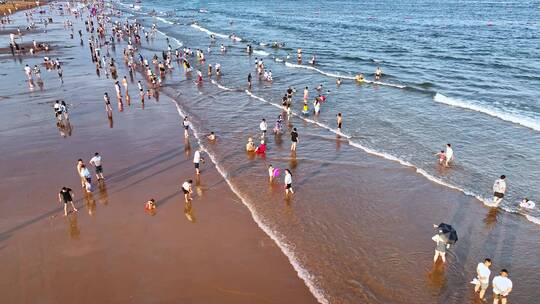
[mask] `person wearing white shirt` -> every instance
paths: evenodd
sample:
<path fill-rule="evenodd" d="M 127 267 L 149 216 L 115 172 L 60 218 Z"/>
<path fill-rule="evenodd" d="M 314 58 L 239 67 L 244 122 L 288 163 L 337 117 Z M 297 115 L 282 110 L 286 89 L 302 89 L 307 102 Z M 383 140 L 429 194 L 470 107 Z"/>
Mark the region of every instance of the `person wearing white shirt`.
<path fill-rule="evenodd" d="M 501 304 L 507 304 L 507 298 L 513 287 L 512 281 L 508 277 L 508 272 L 506 269 L 502 269 L 499 276 L 494 277 L 492 282 L 494 298 L 493 304 L 498 304 L 500 299 Z"/>
<path fill-rule="evenodd" d="M 261 121 L 260 125 L 260 129 L 262 133 L 263 138 L 266 134 L 267 128 L 267 124 L 265 119 L 263 118 Z"/>
<path fill-rule="evenodd" d="M 290 194 L 294 194 L 294 192 L 292 186 L 292 176 L 290 171 L 288 170 L 290 169 L 285 169 L 285 175 L 284 179 L 285 185 L 285 191 L 286 197 L 290 192 Z"/>
<path fill-rule="evenodd" d="M 445 166 L 449 166 L 450 161 L 453 161 L 454 155 L 453 155 L 454 153 L 450 143 L 448 143 L 446 147 L 446 154 L 445 152 L 446 157 Z"/>
<path fill-rule="evenodd" d="M 491 272 L 489 268 L 492 264 L 491 259 L 487 258 L 486 258 L 483 263 L 479 263 L 477 267 L 477 278 L 474 280 L 476 284 L 475 285 L 475 293 L 479 291 L 479 299 L 483 299 L 486 291 L 489 286 L 489 281 Z"/>
<path fill-rule="evenodd" d="M 198 175 L 200 174 L 200 162 L 205 160 L 201 157 L 200 150 L 196 150 L 194 153 L 194 156 L 193 161 L 197 176 Z"/>
<path fill-rule="evenodd" d="M 89 162 L 89 163 L 95 167 L 95 173 L 98 181 L 104 179 L 103 175 L 102 160 L 101 156 L 96 152 Z"/>
<path fill-rule="evenodd" d="M 185 199 L 185 203 L 189 203 L 192 199 L 190 195 L 191 195 L 192 191 L 192 185 L 193 181 L 191 180 L 186 180 L 182 185 L 182 190 L 184 194 Z"/>
<path fill-rule="evenodd" d="M 505 175 L 501 175 L 499 179 L 496 180 L 493 186 L 494 197 L 493 198 L 493 205 L 498 206 L 502 200 L 505 194 L 506 190 L 506 184 L 505 180 L 506 176 Z"/>
<path fill-rule="evenodd" d="M 184 132 L 185 138 L 188 138 L 189 136 L 189 121 L 187 116 L 185 116 L 183 120 L 183 126 L 185 131 Z"/>
<path fill-rule="evenodd" d="M 32 70 L 27 64 L 24 69 L 27 77 L 30 81 L 32 78 Z"/>
<path fill-rule="evenodd" d="M 80 171 L 81 176 L 84 178 L 85 184 L 84 182 L 84 187 L 87 192 L 91 192 L 91 176 L 90 172 L 86 167 L 84 164 L 80 166 L 81 170 Z"/>

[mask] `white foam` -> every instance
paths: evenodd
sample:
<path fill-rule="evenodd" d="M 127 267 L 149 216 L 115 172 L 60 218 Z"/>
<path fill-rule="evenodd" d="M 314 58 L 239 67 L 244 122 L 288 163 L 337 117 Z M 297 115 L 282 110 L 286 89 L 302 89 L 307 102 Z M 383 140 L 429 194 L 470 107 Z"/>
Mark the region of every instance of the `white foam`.
<path fill-rule="evenodd" d="M 198 25 L 199 24 L 193 24 L 190 26 L 199 30 L 208 34 L 208 35 L 212 35 L 212 34 L 217 37 L 225 38 L 229 38 L 229 36 L 227 35 L 213 32 L 203 27 Z"/>
<path fill-rule="evenodd" d="M 437 102 L 453 106 L 471 110 L 479 112 L 498 118 L 502 120 L 511 122 L 540 132 L 540 121 L 536 119 L 512 113 L 504 112 L 500 110 L 487 107 L 464 101 L 457 99 L 451 98 L 437 92 L 433 99 Z"/>
<path fill-rule="evenodd" d="M 528 220 L 531 222 L 536 223 L 534 224 L 540 225 L 540 219 L 536 217 L 528 215 L 525 215 L 525 216 L 527 219 Z"/>
<path fill-rule="evenodd" d="M 221 85 L 214 80 L 211 80 L 211 83 L 215 85 L 221 89 L 227 91 L 233 91 L 233 89 L 226 87 L 222 85 Z"/>
<path fill-rule="evenodd" d="M 165 18 L 161 17 L 156 17 L 156 19 L 168 24 L 172 25 L 173 24 L 175 23 L 171 21 L 170 21 Z"/>
<path fill-rule="evenodd" d="M 336 78 L 347 79 L 354 80 L 355 78 L 356 77 L 352 76 L 341 75 L 324 71 L 314 67 L 313 66 L 296 64 L 285 62 L 285 65 L 288 67 L 297 68 L 301 68 L 315 71 L 326 76 Z M 394 84 L 382 82 L 378 81 L 364 80 L 365 83 L 372 84 L 376 84 L 380 85 L 393 87 L 402 89 L 406 87 L 405 85 Z"/>
<path fill-rule="evenodd" d="M 256 54 L 263 56 L 268 56 L 269 54 L 270 53 L 260 50 L 254 50 L 253 53 Z"/>
<path fill-rule="evenodd" d="M 300 278 L 304 281 L 306 285 L 320 304 L 328 304 L 330 303 L 323 291 L 316 287 L 315 278 L 305 269 L 300 265 L 299 260 L 293 250 L 283 240 L 286 238 L 273 230 L 267 225 L 264 222 L 254 209 L 253 204 L 249 204 L 246 198 L 242 195 L 240 190 L 233 184 L 228 177 L 228 173 L 224 170 L 217 160 L 214 154 L 209 152 L 200 139 L 199 133 L 194 126 L 192 130 L 200 148 L 209 156 L 215 167 L 226 182 L 231 190 L 249 210 L 254 220 L 262 231 L 263 231 L 273 240 L 288 259 Z M 177 102 L 172 99 L 170 100 L 175 104 L 178 113 L 182 118 L 188 115 L 182 110 Z"/>

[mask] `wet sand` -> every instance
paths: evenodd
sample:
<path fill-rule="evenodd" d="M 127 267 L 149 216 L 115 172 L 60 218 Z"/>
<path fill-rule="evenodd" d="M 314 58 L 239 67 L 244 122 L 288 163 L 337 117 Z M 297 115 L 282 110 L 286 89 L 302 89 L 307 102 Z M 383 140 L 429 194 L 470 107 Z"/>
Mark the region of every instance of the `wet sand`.
<path fill-rule="evenodd" d="M 97 78 L 86 47 L 78 47 L 78 39 L 70 40 L 60 24 L 49 25 L 48 39 L 65 42 L 69 48 L 58 47 L 54 52 L 63 63 L 65 84 L 61 86 L 55 71 L 47 72 L 42 66 L 43 90 L 37 86 L 30 92 L 23 71 L 24 64 L 37 64 L 41 62 L 42 54 L 20 61 L 6 54 L 0 57 L 2 69 L 0 112 L 0 161 L 2 169 L 0 180 L 0 255 L 1 265 L 0 292 L 5 303 L 315 303 L 314 298 L 274 242 L 257 227 L 246 208 L 241 204 L 209 162 L 204 166 L 191 209 L 186 210 L 180 188 L 182 180 L 194 177 L 192 153 L 197 146 L 194 139 L 190 137 L 190 144 L 185 143 L 176 108 L 165 96 L 147 101 L 143 110 L 136 94 L 132 92 L 132 104 L 119 112 L 113 97 L 114 115 L 111 123 L 104 112 L 102 94 L 107 90 L 112 97 L 114 90 L 111 79 Z M 104 160 L 106 187 L 96 187 L 91 195 L 83 195 L 75 168 L 76 159 L 82 158 L 87 162 L 94 152 L 100 152 Z M 71 129 L 60 131 L 55 125 L 52 104 L 59 97 L 69 104 Z M 78 212 L 64 217 L 56 195 L 63 185 L 74 189 Z M 143 204 L 148 198 L 156 198 L 158 208 L 155 217 L 144 212 Z M 25 13 L 18 13 L 13 16 L 22 22 Z M 129 83 L 135 93 L 136 83 Z M 31 33 L 24 39 L 32 39 Z"/>

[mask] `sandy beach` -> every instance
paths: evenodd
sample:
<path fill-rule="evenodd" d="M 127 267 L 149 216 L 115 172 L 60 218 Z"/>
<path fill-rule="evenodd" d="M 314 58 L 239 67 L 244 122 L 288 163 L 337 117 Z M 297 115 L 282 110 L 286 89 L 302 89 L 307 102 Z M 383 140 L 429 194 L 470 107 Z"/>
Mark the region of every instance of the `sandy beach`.
<path fill-rule="evenodd" d="M 287 260 L 271 239 L 258 229 L 247 210 L 237 200 L 221 177 L 210 164 L 203 165 L 203 174 L 196 186 L 193 205 L 186 210 L 180 188 L 182 181 L 194 177 L 192 153 L 197 146 L 194 140 L 188 145 L 184 142 L 179 118 L 173 104 L 165 97 L 148 101 L 143 109 L 138 101 L 120 111 L 115 107 L 111 124 L 104 111 L 102 96 L 104 91 L 114 92 L 111 80 L 97 77 L 88 55 L 87 46 L 80 47 L 77 40 L 70 40 L 59 16 L 53 15 L 55 23 L 48 26 L 47 39 L 56 48 L 47 55 L 62 60 L 65 82 L 62 86 L 55 71 L 43 71 L 44 89 L 29 90 L 23 71 L 24 64 L 40 64 L 43 54 L 28 58 L 12 57 L 7 50 L 0 57 L 2 67 L 0 129 L 2 176 L 0 180 L 0 214 L 0 258 L 1 262 L 0 292 L 5 303 L 291 303 L 315 303 L 314 299 Z M 75 166 L 77 158 L 89 159 L 97 150 L 103 155 L 106 183 L 88 195 L 82 193 Z M 60 132 L 56 126 L 52 106 L 55 99 L 64 99 L 70 107 L 70 130 Z M 79 212 L 63 217 L 62 205 L 57 202 L 57 193 L 63 185 L 73 188 Z M 158 209 L 154 217 L 144 211 L 144 201 L 155 197 Z M 13 14 L 16 23 L 4 27 L 6 32 L 24 24 L 24 12 Z M 39 32 L 23 36 L 26 41 L 41 40 L 43 36 Z M 9 37 L 2 36 L 3 47 Z"/>

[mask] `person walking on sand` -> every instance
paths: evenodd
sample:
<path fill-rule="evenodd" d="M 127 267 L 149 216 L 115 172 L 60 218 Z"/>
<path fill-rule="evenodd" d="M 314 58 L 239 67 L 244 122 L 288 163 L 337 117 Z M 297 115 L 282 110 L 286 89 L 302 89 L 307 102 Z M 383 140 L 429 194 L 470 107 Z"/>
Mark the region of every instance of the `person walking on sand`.
<path fill-rule="evenodd" d="M 505 180 L 506 176 L 505 175 L 501 175 L 499 179 L 496 180 L 493 186 L 493 193 L 494 191 L 493 198 L 493 203 L 495 207 L 499 205 L 501 201 L 502 201 L 506 191 L 506 184 Z"/>
<path fill-rule="evenodd" d="M 448 167 L 449 167 L 450 161 L 454 162 L 454 153 L 450 143 L 449 142 L 446 146 L 446 154 L 445 152 L 446 157 L 445 166 Z"/>
<path fill-rule="evenodd" d="M 285 185 L 285 193 L 287 197 L 290 194 L 294 194 L 294 192 L 292 186 L 292 177 L 291 173 L 289 169 L 285 169 L 285 175 L 284 179 Z"/>
<path fill-rule="evenodd" d="M 204 162 L 204 158 L 201 155 L 201 150 L 199 149 L 194 152 L 194 156 L 193 161 L 196 173 L 198 176 L 200 173 L 200 163 L 203 162 Z"/>
<path fill-rule="evenodd" d="M 342 115 L 343 114 L 339 113 L 337 115 L 337 122 L 338 132 L 341 132 L 342 124 Z"/>
<path fill-rule="evenodd" d="M 492 263 L 491 259 L 487 258 L 485 258 L 483 262 L 482 262 L 477 265 L 476 273 L 477 271 L 477 276 L 473 281 L 475 284 L 475 290 L 474 288 L 475 293 L 479 293 L 479 298 L 483 300 L 487 289 L 489 286 L 489 282 L 491 271 L 489 268 L 492 264 Z"/>
<path fill-rule="evenodd" d="M 449 244 L 438 234 L 436 234 L 436 235 L 432 237 L 432 240 L 437 243 L 436 244 L 435 252 L 433 260 L 434 263 L 438 262 L 439 256 L 444 264 L 446 261 L 446 257 L 445 257 L 447 249 L 449 248 Z"/>
<path fill-rule="evenodd" d="M 293 131 L 291 133 L 291 150 L 292 152 L 296 152 L 296 149 L 299 137 L 296 128 L 293 128 Z"/>
<path fill-rule="evenodd" d="M 512 281 L 508 277 L 508 272 L 506 269 L 502 269 L 499 274 L 499 276 L 494 277 L 492 283 L 494 298 L 493 304 L 498 304 L 499 302 L 502 304 L 506 304 L 508 295 L 512 291 L 513 285 Z"/>
<path fill-rule="evenodd" d="M 189 203 L 192 200 L 191 195 L 193 191 L 192 190 L 192 185 L 193 181 L 191 179 L 186 181 L 182 184 L 182 189 L 184 194 L 185 202 L 185 203 Z"/>
<path fill-rule="evenodd" d="M 58 197 L 60 203 L 63 203 L 64 207 L 64 216 L 67 216 L 67 205 L 70 204 L 74 212 L 78 211 L 73 202 L 74 194 L 73 196 L 72 189 L 66 187 L 62 187 L 61 191 L 59 192 Z"/>
<path fill-rule="evenodd" d="M 261 121 L 260 125 L 259 126 L 262 133 L 262 137 L 265 137 L 267 130 L 267 124 L 265 119 L 263 118 Z"/>
<path fill-rule="evenodd" d="M 189 136 L 189 128 L 190 122 L 189 124 L 188 116 L 185 116 L 183 120 L 184 134 L 185 138 L 188 138 Z"/>
<path fill-rule="evenodd" d="M 96 152 L 89 162 L 89 163 L 95 167 L 95 172 L 97 180 L 104 180 L 102 164 L 102 159 L 99 153 L 97 152 Z"/>

